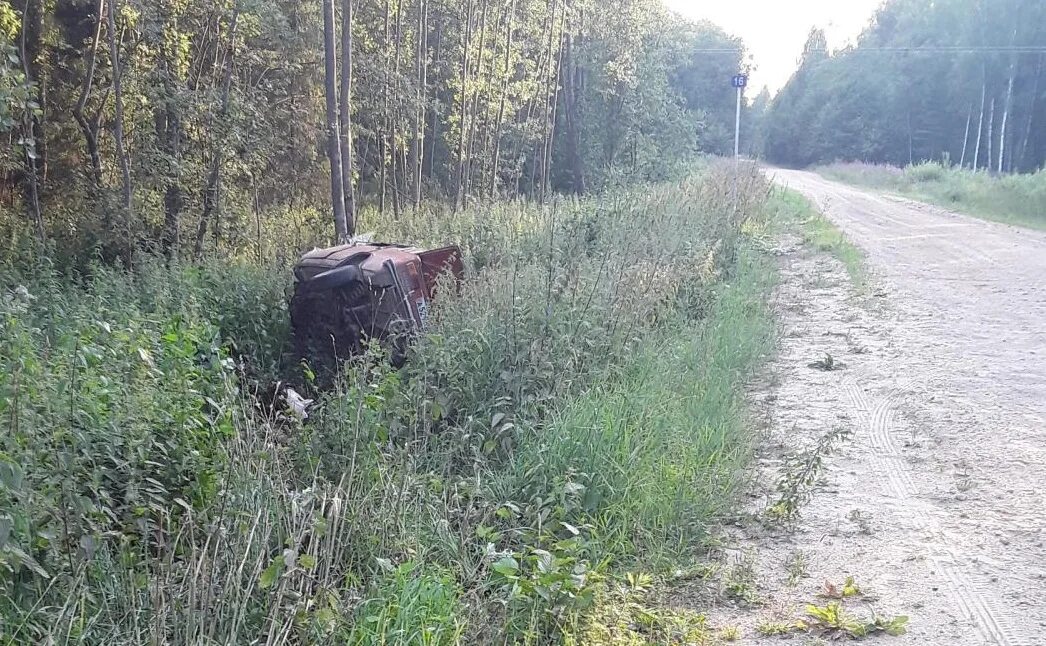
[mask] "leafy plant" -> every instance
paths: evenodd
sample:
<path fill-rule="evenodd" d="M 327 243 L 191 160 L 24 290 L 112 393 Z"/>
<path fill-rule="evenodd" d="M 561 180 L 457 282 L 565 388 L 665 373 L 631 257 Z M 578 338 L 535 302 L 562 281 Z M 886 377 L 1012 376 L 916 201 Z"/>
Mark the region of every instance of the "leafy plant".
<path fill-rule="evenodd" d="M 841 586 L 834 584 L 829 581 L 825 581 L 822 590 L 818 596 L 835 599 L 845 599 L 851 597 L 863 595 L 861 588 L 857 584 L 852 576 L 848 576 Z"/>
<path fill-rule="evenodd" d="M 609 582 L 599 587 L 593 606 L 565 627 L 561 642 L 567 646 L 593 646 L 676 645 L 709 643 L 718 638 L 730 642 L 734 633 L 729 627 L 718 632 L 708 625 L 705 615 L 682 609 L 661 608 L 653 602 L 649 589 L 634 587 L 634 580 L 623 585 L 619 582 Z"/>
<path fill-rule="evenodd" d="M 855 618 L 846 613 L 841 604 L 836 601 L 823 606 L 807 605 L 805 625 L 809 630 L 817 631 L 830 635 L 842 635 L 854 638 L 862 638 L 880 632 L 893 636 L 905 635 L 908 617 L 900 616 L 889 618 L 874 617 L 868 621 Z"/>
<path fill-rule="evenodd" d="M 792 454 L 786 457 L 776 486 L 777 498 L 764 512 L 764 518 L 770 523 L 781 523 L 792 522 L 798 518 L 802 505 L 808 501 L 822 471 L 824 460 L 831 452 L 837 443 L 848 437 L 850 432 L 843 428 L 836 428 L 824 434 L 813 447 Z"/>
<path fill-rule="evenodd" d="M 772 283 L 772 267 L 741 230 L 763 217 L 766 182 L 746 166 L 738 180 L 747 194 L 733 201 L 729 168 L 663 187 L 622 187 L 610 195 L 548 205 L 500 203 L 440 215 L 427 209 L 381 224 L 391 238 L 461 242 L 471 277 L 460 294 L 440 300 L 403 369 L 392 367 L 377 349 L 345 364 L 329 390 L 320 391 L 296 358 L 286 359 L 285 269 L 227 260 L 194 265 L 139 257 L 129 270 L 99 264 L 71 274 L 33 253 L 0 259 L 0 416 L 0 632 L 17 642 L 46 642 L 54 636 L 89 644 L 118 639 L 133 643 L 346 642 L 350 643 L 552 641 L 578 633 L 617 584 L 643 601 L 626 613 L 655 642 L 711 634 L 700 615 L 657 608 L 652 577 L 640 573 L 607 583 L 616 571 L 666 567 L 732 508 L 753 440 L 744 418 L 744 386 L 773 343 L 765 296 Z M 312 403 L 307 420 L 284 411 L 275 378 L 288 378 Z"/>
<path fill-rule="evenodd" d="M 801 579 L 809 576 L 807 557 L 804 551 L 797 549 L 793 553 L 788 563 L 788 570 L 787 585 L 792 586 L 797 585 Z"/>
<path fill-rule="evenodd" d="M 728 598 L 741 603 L 751 605 L 757 604 L 760 600 L 756 586 L 756 578 L 754 554 L 750 552 L 746 552 L 741 560 L 725 572 L 722 583 L 724 592 Z"/>
<path fill-rule="evenodd" d="M 756 625 L 756 630 L 760 635 L 767 636 L 780 636 L 787 635 L 804 630 L 806 624 L 795 622 L 763 621 Z"/>

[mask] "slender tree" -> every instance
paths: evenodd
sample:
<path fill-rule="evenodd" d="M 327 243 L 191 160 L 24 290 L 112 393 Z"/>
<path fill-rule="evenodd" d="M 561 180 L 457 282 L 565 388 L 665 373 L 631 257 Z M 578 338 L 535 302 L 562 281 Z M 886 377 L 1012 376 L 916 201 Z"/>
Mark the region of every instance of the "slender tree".
<path fill-rule="evenodd" d="M 335 0 L 323 0 L 324 49 L 325 77 L 325 96 L 327 151 L 330 168 L 330 196 L 334 215 L 335 233 L 339 242 L 345 241 L 349 237 L 345 206 L 341 144 L 339 136 L 337 63 L 335 39 Z"/>
<path fill-rule="evenodd" d="M 466 161 L 465 152 L 466 134 L 468 129 L 469 89 L 470 81 L 469 76 L 474 0 L 466 0 L 466 5 L 462 12 L 463 30 L 462 50 L 460 67 L 459 86 L 458 137 L 456 159 L 457 165 L 454 182 L 455 192 L 454 204 L 455 208 L 459 208 L 463 205 L 464 193 L 464 180 Z"/>
<path fill-rule="evenodd" d="M 1017 64 L 1017 54 L 1012 54 L 1008 77 L 1006 93 L 1000 127 L 999 142 L 999 153 L 997 167 L 997 172 L 1002 173 L 1005 159 L 1006 145 L 1007 127 L 1012 104 L 1016 64 Z M 1016 37 L 1016 29 L 1014 34 Z"/>
<path fill-rule="evenodd" d="M 203 210 L 198 225 L 194 248 L 194 257 L 201 258 L 204 248 L 204 243 L 209 223 L 213 219 L 212 233 L 216 247 L 220 234 L 219 222 L 222 170 L 224 159 L 223 132 L 219 132 L 215 137 L 204 192 Z M 227 118 L 229 114 L 234 67 L 237 28 L 239 23 L 240 5 L 238 0 L 234 3 L 228 31 L 228 40 L 223 58 L 218 55 L 222 48 L 215 46 L 214 67 L 222 67 L 219 114 L 216 122 L 217 128 L 224 130 L 227 126 Z"/>
<path fill-rule="evenodd" d="M 982 74 L 981 95 L 976 140 L 972 167 L 975 171 L 979 166 L 980 154 L 984 121 L 986 93 L 986 73 L 982 66 Z"/>
<path fill-rule="evenodd" d="M 417 27 L 415 59 L 415 111 L 413 129 L 413 136 L 410 149 L 410 172 L 412 184 L 412 197 L 414 209 L 420 208 L 422 199 L 422 176 L 423 172 L 425 136 L 425 103 L 427 96 L 428 42 L 428 14 L 429 6 L 427 0 L 417 0 Z"/>
<path fill-rule="evenodd" d="M 107 26 L 112 73 L 112 85 L 114 100 L 114 111 L 113 134 L 117 158 L 120 165 L 122 181 L 123 206 L 129 217 L 133 217 L 132 198 L 133 190 L 130 169 L 130 162 L 124 142 L 124 113 L 121 64 L 120 59 L 119 40 L 116 29 L 115 13 L 117 0 L 110 0 L 107 4 Z"/>
<path fill-rule="evenodd" d="M 40 200 L 40 183 L 44 161 L 41 157 L 41 147 L 44 141 L 41 121 L 36 115 L 26 111 L 23 118 L 22 129 L 23 135 L 22 160 L 24 171 L 24 185 L 25 201 L 28 218 L 34 225 L 37 237 L 42 241 L 46 236 Z M 42 25 L 42 10 L 39 0 L 26 0 L 22 14 L 19 54 L 27 85 L 31 88 L 36 80 L 33 70 L 33 63 L 39 53 Z M 41 101 L 41 91 L 38 87 L 37 100 Z"/>
<path fill-rule="evenodd" d="M 962 151 L 960 157 L 959 167 L 964 169 L 965 165 L 966 154 L 972 115 L 972 104 L 968 110 L 963 140 Z"/>
<path fill-rule="evenodd" d="M 339 100 L 339 141 L 341 160 L 342 190 L 344 205 L 344 216 L 345 228 L 344 235 L 339 234 L 339 238 L 350 237 L 355 234 L 355 211 L 354 170 L 351 110 L 353 62 L 353 0 L 342 0 L 341 69 Z"/>
<path fill-rule="evenodd" d="M 98 144 L 98 121 L 88 121 L 85 111 L 87 103 L 93 88 L 97 59 L 105 13 L 104 0 L 97 0 L 93 17 L 94 21 L 92 38 L 86 56 L 86 67 L 78 99 L 71 112 L 83 135 L 87 154 L 90 160 L 92 185 L 91 190 L 92 196 L 96 194 L 102 183 L 102 173 L 101 160 Z"/>

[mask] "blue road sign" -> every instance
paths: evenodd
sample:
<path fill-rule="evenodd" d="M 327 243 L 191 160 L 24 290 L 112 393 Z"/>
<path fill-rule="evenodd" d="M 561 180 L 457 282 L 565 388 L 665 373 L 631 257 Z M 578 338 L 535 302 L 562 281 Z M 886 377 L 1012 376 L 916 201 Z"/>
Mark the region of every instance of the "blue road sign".
<path fill-rule="evenodd" d="M 746 74 L 739 74 L 732 77 L 732 87 L 737 88 L 742 88 L 746 87 L 748 78 Z"/>

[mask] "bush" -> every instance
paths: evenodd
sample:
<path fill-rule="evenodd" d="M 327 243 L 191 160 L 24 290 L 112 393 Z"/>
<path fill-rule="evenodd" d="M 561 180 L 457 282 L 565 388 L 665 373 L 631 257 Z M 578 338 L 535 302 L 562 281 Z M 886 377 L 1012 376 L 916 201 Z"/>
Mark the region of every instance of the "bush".
<path fill-rule="evenodd" d="M 941 164 L 934 162 L 924 162 L 906 168 L 904 174 L 905 179 L 915 183 L 925 182 L 926 183 L 938 182 L 944 179 L 949 169 Z"/>
<path fill-rule="evenodd" d="M 286 339 L 285 270 L 233 262 L 189 266 L 142 260 L 131 272 L 94 266 L 82 277 L 8 262 L 5 293 L 0 404 L 6 424 L 0 479 L 4 576 L 0 631 L 16 640 L 44 641 L 59 634 L 90 643 L 178 642 L 432 643 L 546 640 L 590 605 L 606 568 L 631 560 L 658 561 L 689 544 L 726 509 L 747 456 L 748 436 L 742 420 L 741 384 L 769 345 L 768 314 L 762 304 L 770 271 L 754 257 L 747 237 L 759 233 L 768 185 L 754 169 L 745 167 L 735 185 L 728 166 L 670 185 L 624 188 L 591 199 L 560 199 L 546 206 L 509 202 L 452 213 L 428 210 L 373 224 L 380 238 L 424 244 L 455 242 L 464 248 L 469 277 L 460 294 L 438 303 L 405 368 L 392 369 L 377 350 L 348 364 L 332 391 L 318 393 L 306 421 L 257 404 L 249 381 L 275 377 Z"/>
<path fill-rule="evenodd" d="M 982 170 L 975 171 L 947 166 L 934 162 L 927 162 L 902 169 L 881 165 L 859 164 L 834 164 L 818 170 L 828 177 L 864 186 L 899 192 L 917 199 L 937 204 L 966 213 L 1010 224 L 1042 229 L 1046 229 L 1046 169 L 1030 174 L 1012 174 L 998 176 Z"/>

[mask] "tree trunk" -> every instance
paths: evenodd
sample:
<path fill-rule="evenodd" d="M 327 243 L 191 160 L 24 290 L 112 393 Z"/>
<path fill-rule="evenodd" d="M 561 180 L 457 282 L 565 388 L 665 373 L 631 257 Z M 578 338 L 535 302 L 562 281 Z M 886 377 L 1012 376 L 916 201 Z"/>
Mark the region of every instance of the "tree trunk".
<path fill-rule="evenodd" d="M 553 0 L 552 5 L 553 17 L 550 21 L 548 68 L 547 81 L 543 98 L 545 112 L 543 124 L 540 157 L 540 171 L 538 175 L 540 186 L 534 187 L 539 200 L 544 200 L 547 196 L 551 173 L 549 168 L 551 157 L 552 141 L 554 137 L 556 113 L 559 87 L 558 78 L 558 73 L 561 63 L 563 28 L 564 15 L 560 17 L 560 28 L 558 52 L 554 54 L 555 38 L 555 24 L 554 15 L 558 2 Z"/>
<path fill-rule="evenodd" d="M 984 118 L 984 112 L 986 93 L 986 81 L 982 79 L 982 89 L 976 139 L 972 169 L 977 170 L 979 166 L 980 152 Z"/>
<path fill-rule="evenodd" d="M 993 136 L 995 109 L 995 97 L 993 96 L 990 103 L 988 126 L 987 134 L 986 167 L 990 173 L 993 165 Z"/>
<path fill-rule="evenodd" d="M 339 130 L 342 184 L 342 190 L 344 205 L 344 235 L 346 240 L 355 234 L 355 201 L 353 181 L 354 164 L 351 127 L 351 106 L 353 59 L 353 44 L 352 35 L 353 13 L 352 0 L 342 0 L 342 27 L 341 42 L 342 66 L 340 82 Z M 339 242 L 345 242 L 339 235 Z"/>
<path fill-rule="evenodd" d="M 181 153 L 182 130 L 180 116 L 173 97 L 174 89 L 169 60 L 165 58 L 171 54 L 161 49 L 161 55 L 165 57 L 163 68 L 165 90 L 167 97 L 163 106 L 156 107 L 156 134 L 163 147 L 165 155 L 170 161 L 166 170 L 166 183 L 164 195 L 164 224 L 161 242 L 162 248 L 167 257 L 172 257 L 177 253 L 180 237 L 180 218 L 184 203 L 184 194 L 179 170 Z"/>
<path fill-rule="evenodd" d="M 462 183 L 462 207 L 467 207 L 472 182 L 473 166 L 475 154 L 475 139 L 477 130 L 479 126 L 479 105 L 481 92 L 480 88 L 487 87 L 483 80 L 485 58 L 484 54 L 486 47 L 488 6 L 488 0 L 483 0 L 481 5 L 480 20 L 480 37 L 478 47 L 478 60 L 475 67 L 475 78 L 478 86 L 473 92 L 471 112 L 472 118 L 468 130 L 468 136 L 465 151 L 465 158 L 464 175 Z"/>
<path fill-rule="evenodd" d="M 95 22 L 92 42 L 86 56 L 86 68 L 80 94 L 77 103 L 71 110 L 73 116 L 80 128 L 84 138 L 86 150 L 91 164 L 92 196 L 96 195 L 102 181 L 102 173 L 96 125 L 88 121 L 84 113 L 93 85 L 94 77 L 97 65 L 97 56 L 102 30 L 104 6 L 104 0 L 97 0 L 95 8 Z"/>
<path fill-rule="evenodd" d="M 379 176 L 379 213 L 384 213 L 386 208 L 388 176 L 389 147 L 388 134 L 392 122 L 389 115 L 391 102 L 390 77 L 389 71 L 390 67 L 389 54 L 391 43 L 391 13 L 390 0 L 384 0 L 384 16 L 383 31 L 384 37 L 382 50 L 383 54 L 382 68 L 383 72 L 383 109 L 381 117 L 381 126 L 379 130 L 379 161 L 380 165 Z"/>
<path fill-rule="evenodd" d="M 427 21 L 428 3 L 424 0 L 418 0 L 417 32 L 416 41 L 416 84 L 414 134 L 410 150 L 410 171 L 412 182 L 412 193 L 413 205 L 415 209 L 420 208 L 422 197 L 422 174 L 424 147 L 424 131 L 425 101 L 427 97 L 427 90 L 426 86 L 428 46 Z"/>
<path fill-rule="evenodd" d="M 511 1 L 507 23 L 505 53 L 502 74 L 502 86 L 498 110 L 493 133 L 493 151 L 491 158 L 489 195 L 492 200 L 496 192 L 500 160 L 502 129 L 504 118 L 507 98 L 509 78 L 511 77 L 510 65 L 515 14 L 516 0 Z"/>
<path fill-rule="evenodd" d="M 402 0 L 397 0 L 396 9 L 396 18 L 393 74 L 394 86 L 394 99 L 390 115 L 391 151 L 391 169 L 393 208 L 394 218 L 399 219 L 401 212 L 401 188 L 400 181 L 401 175 L 405 177 L 405 171 L 400 159 L 400 134 L 399 129 L 401 114 L 400 110 L 402 94 L 400 70 L 400 63 L 402 47 Z"/>
<path fill-rule="evenodd" d="M 223 162 L 222 144 L 219 139 L 215 144 L 211 156 L 211 161 L 204 193 L 204 203 L 194 246 L 194 257 L 199 259 L 202 255 L 208 224 L 212 216 L 214 220 L 213 235 L 217 246 L 219 231 L 219 214 L 221 183 L 221 170 Z M 240 8 L 238 1 L 234 6 L 230 24 L 228 49 L 225 58 L 221 94 L 221 102 L 218 123 L 215 129 L 225 129 L 229 107 L 234 64 L 235 40 Z M 215 58 L 216 66 L 219 56 L 216 51 Z M 216 50 L 221 49 L 216 44 Z"/>
<path fill-rule="evenodd" d="M 122 74 L 116 30 L 115 13 L 116 0 L 110 0 L 107 6 L 107 22 L 113 80 L 114 108 L 114 120 L 113 133 L 116 152 L 121 167 L 123 194 L 123 206 L 128 217 L 133 216 L 132 202 L 133 192 L 129 161 L 124 142 L 124 113 L 122 89 Z"/>
<path fill-rule="evenodd" d="M 1021 147 L 1017 162 L 1017 166 L 1018 170 L 1024 167 L 1029 138 L 1031 138 L 1033 124 L 1038 102 L 1040 82 L 1042 67 L 1043 55 L 1040 53 L 1037 59 L 1036 72 L 1024 133 L 1022 139 Z"/>
<path fill-rule="evenodd" d="M 972 115 L 972 106 L 970 106 L 966 123 L 960 161 L 960 169 L 965 167 L 965 161 Z"/>
<path fill-rule="evenodd" d="M 438 138 L 439 117 L 438 100 L 438 82 L 433 82 L 433 103 L 430 108 L 431 114 L 431 125 L 429 131 L 429 142 L 428 169 L 427 176 L 431 182 L 435 173 L 435 158 L 436 146 Z M 441 68 L 437 64 L 442 60 L 443 40 L 443 20 L 437 20 L 436 29 L 436 40 L 435 51 L 433 62 L 437 65 L 436 70 Z"/>
<path fill-rule="evenodd" d="M 40 155 L 37 148 L 38 134 L 42 140 L 42 125 L 35 115 L 26 114 L 23 119 L 22 128 L 26 141 L 23 152 L 25 205 L 28 219 L 33 223 L 38 239 L 43 241 L 46 237 L 39 196 L 40 190 L 39 172 L 41 167 Z M 33 83 L 36 78 L 33 72 L 33 64 L 39 54 L 42 9 L 39 4 L 39 0 L 26 0 L 22 15 L 22 27 L 20 37 L 20 55 L 26 82 Z"/>
<path fill-rule="evenodd" d="M 581 90 L 581 67 L 574 54 L 574 43 L 570 34 L 567 34 L 565 42 L 564 62 L 562 76 L 563 80 L 564 118 L 567 138 L 566 142 L 568 162 L 570 168 L 572 189 L 575 194 L 583 194 L 586 189 L 585 184 L 583 163 L 580 152 L 580 116 L 578 112 L 578 95 Z M 576 40 L 581 41 L 580 33 Z"/>
<path fill-rule="evenodd" d="M 36 84 L 36 101 L 39 106 L 39 115 L 35 114 L 31 115 L 31 125 L 35 151 L 34 165 L 39 181 L 46 182 L 48 171 L 47 141 L 44 124 L 48 110 L 48 87 L 47 78 L 38 64 L 43 56 L 44 38 L 44 26 L 43 21 L 45 8 L 43 0 L 25 0 L 22 17 L 21 42 L 21 56 L 26 80 Z"/>
<path fill-rule="evenodd" d="M 460 94 L 457 155 L 457 169 L 455 179 L 455 195 L 454 206 L 455 210 L 461 207 L 463 198 L 463 187 L 465 164 L 465 150 L 466 134 L 468 126 L 468 72 L 470 61 L 469 57 L 472 33 L 472 24 L 474 0 L 468 0 L 465 13 L 464 35 L 459 86 Z"/>
<path fill-rule="evenodd" d="M 333 211 L 336 237 L 339 242 L 345 240 L 348 235 L 343 188 L 343 172 L 338 117 L 337 93 L 338 89 L 335 38 L 335 19 L 334 0 L 323 0 L 324 50 L 325 74 L 325 107 L 327 142 L 327 150 L 330 168 L 331 200 Z"/>
<path fill-rule="evenodd" d="M 997 167 L 997 172 L 1002 174 L 1005 159 L 1006 143 L 1006 139 L 1008 120 L 1011 108 L 1017 55 L 1015 54 L 1011 57 L 1011 61 L 1008 78 L 1007 89 L 1004 104 L 1002 118 L 1000 126 L 999 145 L 999 153 Z"/>
<path fill-rule="evenodd" d="M 911 121 L 911 113 L 910 108 L 906 113 L 907 132 L 908 152 L 908 165 L 913 165 L 913 139 Z"/>
<path fill-rule="evenodd" d="M 546 86 L 546 74 L 550 73 L 549 69 L 552 57 L 551 46 L 555 24 L 554 6 L 550 0 L 549 7 L 548 27 L 549 31 L 549 43 L 544 56 L 538 68 L 538 75 L 535 81 L 534 91 L 529 100 L 524 121 L 525 126 L 524 131 L 525 135 L 521 137 L 515 156 L 517 167 L 514 180 L 514 194 L 519 195 L 521 191 L 521 184 L 525 166 L 522 162 L 525 149 L 528 143 L 526 135 L 532 135 L 536 138 L 538 133 L 530 133 L 530 127 L 534 119 L 534 114 L 540 99 L 541 90 Z M 535 183 L 534 176 L 536 169 L 536 142 L 533 146 L 535 159 L 531 159 L 531 190 L 532 194 Z"/>

